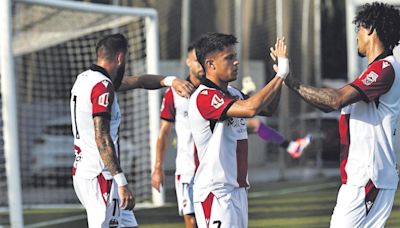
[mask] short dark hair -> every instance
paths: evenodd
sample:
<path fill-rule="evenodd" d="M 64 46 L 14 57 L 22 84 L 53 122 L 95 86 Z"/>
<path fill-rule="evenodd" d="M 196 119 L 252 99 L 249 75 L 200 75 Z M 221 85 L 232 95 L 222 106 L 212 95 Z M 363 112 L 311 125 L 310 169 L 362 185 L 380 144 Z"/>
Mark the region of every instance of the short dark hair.
<path fill-rule="evenodd" d="M 117 33 L 118 34 L 114 34 L 106 36 L 99 40 L 96 46 L 96 55 L 97 59 L 102 58 L 107 60 L 111 60 L 116 57 L 119 52 L 123 52 L 125 54 L 127 53 L 128 45 L 127 40 L 123 34 Z"/>
<path fill-rule="evenodd" d="M 188 45 L 187 52 L 188 53 L 195 49 L 196 43 L 196 41 L 193 41 Z"/>
<path fill-rule="evenodd" d="M 399 44 L 400 36 L 400 11 L 393 6 L 383 3 L 374 2 L 371 4 L 364 4 L 361 9 L 357 14 L 353 22 L 357 27 L 362 26 L 371 29 L 375 29 L 380 40 L 384 46 L 384 49 L 391 50 Z"/>
<path fill-rule="evenodd" d="M 223 51 L 226 47 L 234 45 L 238 42 L 236 37 L 232 35 L 228 34 L 216 33 L 207 33 L 199 38 L 199 39 L 196 43 L 196 56 L 199 62 L 202 66 L 204 71 L 206 72 L 205 63 L 206 56 L 217 51 Z"/>

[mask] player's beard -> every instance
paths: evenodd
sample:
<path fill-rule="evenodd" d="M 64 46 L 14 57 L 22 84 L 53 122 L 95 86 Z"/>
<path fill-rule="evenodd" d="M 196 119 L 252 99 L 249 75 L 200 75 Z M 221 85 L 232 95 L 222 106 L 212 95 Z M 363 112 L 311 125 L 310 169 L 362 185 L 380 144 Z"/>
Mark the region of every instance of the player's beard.
<path fill-rule="evenodd" d="M 125 71 L 125 64 L 122 64 L 117 70 L 115 80 L 114 78 L 113 83 L 115 90 L 118 90 L 119 86 L 120 87 Z"/>
<path fill-rule="evenodd" d="M 364 58 L 366 55 L 362 53 L 358 50 L 358 56 Z"/>

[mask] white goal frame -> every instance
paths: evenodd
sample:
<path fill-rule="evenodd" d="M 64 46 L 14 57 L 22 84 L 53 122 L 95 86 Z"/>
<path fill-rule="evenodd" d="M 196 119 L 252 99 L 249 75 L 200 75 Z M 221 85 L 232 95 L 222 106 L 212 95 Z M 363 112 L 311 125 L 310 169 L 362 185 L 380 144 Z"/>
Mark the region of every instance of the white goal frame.
<path fill-rule="evenodd" d="M 8 194 L 8 201 L 11 227 L 24 227 L 21 183 L 19 162 L 18 137 L 17 91 L 15 78 L 12 42 L 12 17 L 11 12 L 12 0 L 2 0 L 0 3 L 0 31 L 2 35 L 0 37 L 1 72 L 1 84 L 3 115 L 4 124 L 3 128 L 4 136 L 4 150 L 6 161 L 6 170 Z M 148 74 L 159 74 L 159 39 L 158 16 L 156 9 L 148 8 L 130 7 L 61 0 L 13 0 L 21 3 L 47 6 L 78 11 L 89 12 L 103 13 L 115 15 L 128 15 L 145 17 L 146 31 L 146 62 Z M 151 164 L 154 164 L 156 143 L 159 127 L 159 112 L 160 100 L 158 90 L 148 91 L 150 141 L 151 159 Z M 164 204 L 164 193 L 159 193 L 153 189 L 152 194 L 153 205 L 158 206 Z"/>
<path fill-rule="evenodd" d="M 366 68 L 367 64 L 366 60 L 358 56 L 357 51 L 357 35 L 355 32 L 355 25 L 351 22 L 353 22 L 355 15 L 356 17 L 357 8 L 367 3 L 365 0 L 346 0 L 346 22 L 347 44 L 347 63 L 348 81 L 354 80 L 361 72 L 361 70 Z M 400 8 L 400 0 L 386 0 L 383 2 Z M 394 50 L 394 54 L 398 61 L 400 61 L 400 44 Z"/>

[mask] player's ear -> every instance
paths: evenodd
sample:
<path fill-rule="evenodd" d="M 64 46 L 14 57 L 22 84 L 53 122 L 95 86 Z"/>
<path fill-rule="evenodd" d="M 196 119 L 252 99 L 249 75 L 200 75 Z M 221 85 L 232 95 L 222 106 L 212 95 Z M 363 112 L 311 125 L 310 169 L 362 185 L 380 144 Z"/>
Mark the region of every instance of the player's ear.
<path fill-rule="evenodd" d="M 368 28 L 369 32 L 368 30 L 368 35 L 372 35 L 375 30 L 374 27 L 370 26 L 369 30 Z"/>
<path fill-rule="evenodd" d="M 189 58 L 186 58 L 186 64 L 189 68 L 189 62 L 190 62 Z"/>
<path fill-rule="evenodd" d="M 117 61 L 119 65 L 123 63 L 125 56 L 126 55 L 122 52 L 118 52 L 117 59 Z"/>
<path fill-rule="evenodd" d="M 211 69 L 215 70 L 215 66 L 212 59 L 206 59 L 205 62 L 207 68 L 211 68 Z"/>

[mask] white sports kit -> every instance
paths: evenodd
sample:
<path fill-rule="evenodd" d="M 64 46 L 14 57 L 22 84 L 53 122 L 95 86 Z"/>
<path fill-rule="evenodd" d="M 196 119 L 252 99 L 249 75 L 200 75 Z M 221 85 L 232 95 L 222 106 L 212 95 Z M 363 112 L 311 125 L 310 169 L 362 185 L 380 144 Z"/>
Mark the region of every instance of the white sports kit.
<path fill-rule="evenodd" d="M 189 126 L 188 112 L 189 100 L 186 98 L 179 96 L 173 88 L 168 88 L 165 93 L 161 108 L 160 118 L 169 122 L 175 122 L 175 128 L 177 136 L 177 151 L 176 160 L 175 183 L 179 214 L 181 215 L 192 214 L 194 213 L 193 202 L 193 179 L 196 167 L 195 154 L 195 150 L 192 135 Z"/>
<path fill-rule="evenodd" d="M 116 150 L 118 149 L 118 131 L 121 119 L 121 116 L 117 99 L 112 82 L 105 69 L 96 65 L 92 65 L 90 69 L 78 75 L 71 92 L 71 116 L 74 139 L 75 159 L 73 166 L 73 178 L 74 188 L 80 201 L 85 208 L 88 216 L 88 221 L 89 227 L 136 227 L 137 223 L 132 211 L 123 210 L 119 208 L 119 197 L 116 184 L 111 174 L 105 166 L 101 158 L 95 139 L 95 134 L 93 120 L 93 116 L 103 116 L 110 119 L 110 134 Z M 118 151 L 116 151 L 119 158 Z"/>
<path fill-rule="evenodd" d="M 383 53 L 356 79 L 351 84 L 362 96 L 364 100 L 347 106 L 342 109 L 339 128 L 341 145 L 341 173 L 342 185 L 338 194 L 337 202 L 331 220 L 331 227 L 383 227 L 391 211 L 398 182 L 398 170 L 396 156 L 398 136 L 397 128 L 399 123 L 400 103 L 400 65 L 395 59 L 392 53 Z"/>
<path fill-rule="evenodd" d="M 190 125 L 196 147 L 198 153 L 199 165 L 196 172 L 194 182 L 194 198 L 195 212 L 197 223 L 200 228 L 207 227 L 231 228 L 236 227 L 247 227 L 248 218 L 247 189 L 249 186 L 247 178 L 247 161 L 248 149 L 246 121 L 244 118 L 232 118 L 225 115 L 230 106 L 238 99 L 243 99 L 242 93 L 233 87 L 228 87 L 228 92 L 224 92 L 210 80 L 206 79 L 192 95 L 190 99 L 189 112 Z"/>

